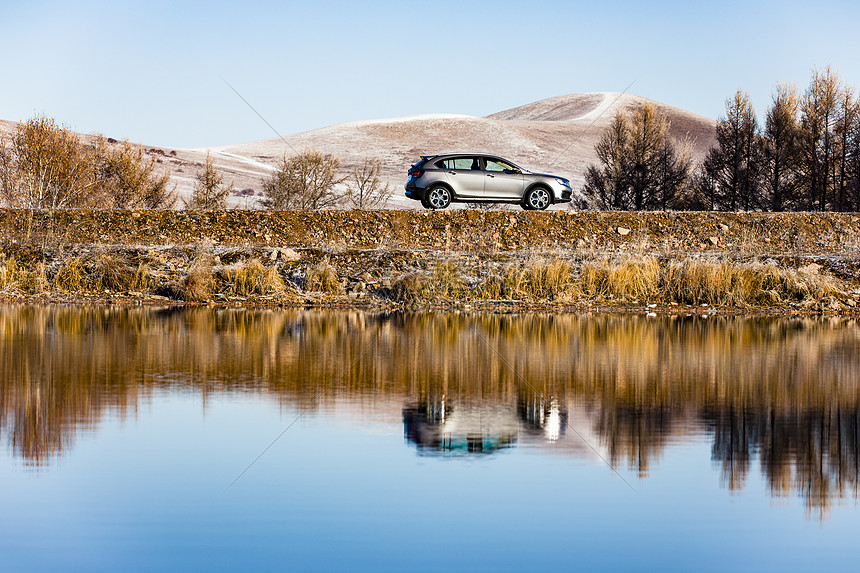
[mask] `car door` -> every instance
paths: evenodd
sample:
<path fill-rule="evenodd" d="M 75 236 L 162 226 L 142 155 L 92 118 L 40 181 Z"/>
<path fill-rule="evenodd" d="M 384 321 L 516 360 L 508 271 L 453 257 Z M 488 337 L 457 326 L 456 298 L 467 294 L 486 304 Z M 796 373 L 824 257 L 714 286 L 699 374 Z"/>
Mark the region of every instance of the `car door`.
<path fill-rule="evenodd" d="M 484 192 L 485 177 L 480 158 L 476 156 L 462 156 L 446 159 L 441 162 L 445 169 L 446 177 L 457 196 L 461 198 L 479 198 L 483 196 Z"/>
<path fill-rule="evenodd" d="M 484 195 L 485 199 L 494 199 L 510 201 L 522 199 L 524 188 L 524 180 L 522 172 L 511 164 L 498 158 L 485 157 L 485 173 Z"/>

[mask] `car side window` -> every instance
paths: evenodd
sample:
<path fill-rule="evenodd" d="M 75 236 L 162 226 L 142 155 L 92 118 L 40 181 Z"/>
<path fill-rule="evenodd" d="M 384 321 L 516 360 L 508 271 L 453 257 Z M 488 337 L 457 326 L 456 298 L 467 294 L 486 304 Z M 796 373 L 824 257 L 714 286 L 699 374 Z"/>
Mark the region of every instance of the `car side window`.
<path fill-rule="evenodd" d="M 444 169 L 461 170 L 480 170 L 480 163 L 477 157 L 460 157 L 458 158 L 453 158 L 440 161 L 436 163 L 437 166 Z"/>
<path fill-rule="evenodd" d="M 509 164 L 505 162 L 497 160 L 490 159 L 486 159 L 486 166 L 485 170 L 493 172 L 504 172 L 511 173 L 516 171 L 516 168 Z"/>

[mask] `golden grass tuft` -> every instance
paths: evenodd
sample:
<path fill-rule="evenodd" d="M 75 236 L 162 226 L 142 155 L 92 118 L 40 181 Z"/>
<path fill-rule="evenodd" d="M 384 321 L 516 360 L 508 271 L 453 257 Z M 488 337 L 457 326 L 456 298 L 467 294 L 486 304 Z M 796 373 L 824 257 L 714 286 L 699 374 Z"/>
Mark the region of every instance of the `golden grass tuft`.
<path fill-rule="evenodd" d="M 506 276 L 495 274 L 491 274 L 486 277 L 478 286 L 475 293 L 478 299 L 489 300 L 501 300 L 505 298 L 509 298 L 509 290 L 507 287 Z"/>
<path fill-rule="evenodd" d="M 783 302 L 805 302 L 824 301 L 843 294 L 835 280 L 825 276 L 781 268 L 773 264 L 752 263 L 736 264 L 726 261 L 685 260 L 670 263 L 665 272 L 662 289 L 667 300 L 690 304 L 733 305 L 771 305 Z"/>
<path fill-rule="evenodd" d="M 36 295 L 46 292 L 50 289 L 50 284 L 47 277 L 47 270 L 45 264 L 40 262 L 35 267 L 32 271 L 25 273 L 23 277 L 19 282 L 19 288 L 26 293 Z"/>
<path fill-rule="evenodd" d="M 397 279 L 392 285 L 392 295 L 395 300 L 406 303 L 415 303 L 429 300 L 431 291 L 430 286 L 430 282 L 427 274 L 420 271 L 414 271 L 406 274 Z"/>
<path fill-rule="evenodd" d="M 139 263 L 137 268 L 135 271 L 131 281 L 130 289 L 134 291 L 143 292 L 153 290 L 158 284 L 158 278 L 153 272 L 151 268 L 145 263 Z"/>
<path fill-rule="evenodd" d="M 468 291 L 469 285 L 460 275 L 457 267 L 450 263 L 443 263 L 435 266 L 430 272 L 417 271 L 408 273 L 399 278 L 392 286 L 392 293 L 395 300 L 408 303 L 431 302 L 447 301 L 464 298 Z"/>
<path fill-rule="evenodd" d="M 327 257 L 308 270 L 304 282 L 304 290 L 310 292 L 316 292 L 338 294 L 343 293 L 344 288 L 336 269 L 329 261 Z"/>
<path fill-rule="evenodd" d="M 449 299 L 462 298 L 466 293 L 468 289 L 468 285 L 464 279 L 460 276 L 458 268 L 454 265 L 450 263 L 442 263 L 434 267 L 429 277 L 429 281 L 432 295 L 435 299 Z"/>
<path fill-rule="evenodd" d="M 626 257 L 616 260 L 589 261 L 582 263 L 578 285 L 583 294 L 598 300 L 610 298 L 620 301 L 642 301 L 655 299 L 659 293 L 661 272 L 660 265 L 657 260 L 651 257 L 643 257 L 639 259 Z"/>
<path fill-rule="evenodd" d="M 106 253 L 101 253 L 93 257 L 90 264 L 89 283 L 93 290 L 107 290 L 117 292 L 121 292 L 130 290 L 132 286 L 135 274 L 124 261 L 120 260 L 117 256 Z"/>
<path fill-rule="evenodd" d="M 748 300 L 754 289 L 752 275 L 741 271 L 740 267 L 724 261 L 707 261 L 687 259 L 688 260 L 670 262 L 664 272 L 663 294 L 668 301 L 689 304 L 700 304 L 705 303 L 713 305 L 742 304 Z"/>
<path fill-rule="evenodd" d="M 18 264 L 14 257 L 6 258 L 5 255 L 0 255 L 0 283 L 0 289 L 9 289 L 17 287 L 19 282 L 25 277 L 25 273 Z"/>
<path fill-rule="evenodd" d="M 575 286 L 572 280 L 570 263 L 565 260 L 559 259 L 548 261 L 534 261 L 524 266 L 516 265 L 511 265 L 500 275 L 496 274 L 488 276 L 477 288 L 476 297 L 491 300 L 531 300 L 542 301 L 569 298 L 575 291 Z"/>
<path fill-rule="evenodd" d="M 194 260 L 180 281 L 178 290 L 175 294 L 179 299 L 193 302 L 197 302 L 209 300 L 217 287 L 217 283 L 211 259 L 205 256 Z"/>
<path fill-rule="evenodd" d="M 237 267 L 227 269 L 225 278 L 231 283 L 229 289 L 231 293 L 240 296 L 264 295 L 281 293 L 285 288 L 284 282 L 276 267 L 266 267 L 256 258 Z"/>
<path fill-rule="evenodd" d="M 57 290 L 68 292 L 82 292 L 88 290 L 88 282 L 87 273 L 83 262 L 80 257 L 72 257 L 64 262 L 54 278 L 54 285 Z"/>
<path fill-rule="evenodd" d="M 551 300 L 559 298 L 565 288 L 571 285 L 571 266 L 566 260 L 556 260 L 548 262 L 533 262 L 526 267 L 524 280 L 519 287 L 525 290 L 532 297 L 542 300 Z"/>

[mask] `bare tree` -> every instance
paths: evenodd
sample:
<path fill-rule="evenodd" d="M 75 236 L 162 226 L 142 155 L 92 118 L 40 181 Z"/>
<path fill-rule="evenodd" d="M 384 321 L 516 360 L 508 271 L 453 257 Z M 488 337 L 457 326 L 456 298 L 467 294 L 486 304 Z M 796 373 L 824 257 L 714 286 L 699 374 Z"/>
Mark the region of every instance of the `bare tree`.
<path fill-rule="evenodd" d="M 226 200 L 233 186 L 232 182 L 225 185 L 223 177 L 215 167 L 208 151 L 203 171 L 198 172 L 191 199 L 185 202 L 186 208 L 191 209 L 207 210 L 226 209 Z"/>
<path fill-rule="evenodd" d="M 800 151 L 801 181 L 807 209 L 823 211 L 833 207 L 833 185 L 835 170 L 835 144 L 838 140 L 834 132 L 842 90 L 837 73 L 828 66 L 823 72 L 813 69 L 811 81 L 802 101 Z"/>
<path fill-rule="evenodd" d="M 359 209 L 371 209 L 384 206 L 392 194 L 393 190 L 387 182 L 383 182 L 380 178 L 381 168 L 381 161 L 377 159 L 372 160 L 365 158 L 363 163 L 352 171 L 347 178 L 347 201 L 353 207 Z"/>
<path fill-rule="evenodd" d="M 610 125 L 606 130 L 595 148 L 601 167 L 590 165 L 586 170 L 584 193 L 589 199 L 592 206 L 601 209 L 629 209 L 629 169 L 626 151 L 629 128 L 627 120 L 621 111 L 617 111 Z"/>
<path fill-rule="evenodd" d="M 158 209 L 168 209 L 173 207 L 177 200 L 174 189 L 170 188 L 170 173 L 155 175 L 155 160 L 146 158 L 144 150 L 124 140 L 112 149 L 104 138 L 98 137 L 95 142 L 98 180 L 100 190 L 105 196 L 105 201 L 110 207 L 128 209 L 135 208 Z"/>
<path fill-rule="evenodd" d="M 858 205 L 852 201 L 852 195 L 850 189 L 852 156 L 855 151 L 857 127 L 860 122 L 860 101 L 856 99 L 852 88 L 845 86 L 840 92 L 838 114 L 835 125 L 835 135 L 837 139 L 837 151 L 834 179 L 835 203 L 834 208 L 837 212 L 857 209 Z"/>
<path fill-rule="evenodd" d="M 96 183 L 92 147 L 82 143 L 79 136 L 64 126 L 57 126 L 52 118 L 37 116 L 19 125 L 11 140 L 0 145 L 0 191 L 4 202 L 12 207 L 35 208 L 57 208 L 85 206 L 92 198 L 91 190 Z"/>
<path fill-rule="evenodd" d="M 595 148 L 601 165 L 588 167 L 585 177 L 586 183 L 583 191 L 593 207 L 613 209 L 665 209 L 674 207 L 689 184 L 691 165 L 690 155 L 687 149 L 688 144 L 680 144 L 669 137 L 669 121 L 652 105 L 647 103 L 640 106 L 628 115 L 617 112 L 612 122 Z"/>
<path fill-rule="evenodd" d="M 315 151 L 305 151 L 299 154 L 289 157 L 284 156 L 275 172 L 263 184 L 263 192 L 266 198 L 265 205 L 273 209 L 317 210 L 337 205 L 339 199 L 334 190 L 334 186 L 343 181 L 337 177 L 340 162 L 338 158 Z"/>
<path fill-rule="evenodd" d="M 772 103 L 766 114 L 765 125 L 763 136 L 764 168 L 764 177 L 767 190 L 769 208 L 774 211 L 780 211 L 794 206 L 797 184 L 796 168 L 797 170 L 799 127 L 798 118 L 799 102 L 795 87 L 788 84 L 779 84 L 772 96 Z"/>
<path fill-rule="evenodd" d="M 756 117 L 749 95 L 742 90 L 738 90 L 734 97 L 726 100 L 726 116 L 718 122 L 716 132 L 718 145 L 712 148 L 707 154 L 703 166 L 708 175 L 707 179 L 713 181 L 714 203 L 717 208 L 728 210 L 751 210 L 761 207 L 760 178 L 762 161 L 761 156 L 761 145 Z"/>

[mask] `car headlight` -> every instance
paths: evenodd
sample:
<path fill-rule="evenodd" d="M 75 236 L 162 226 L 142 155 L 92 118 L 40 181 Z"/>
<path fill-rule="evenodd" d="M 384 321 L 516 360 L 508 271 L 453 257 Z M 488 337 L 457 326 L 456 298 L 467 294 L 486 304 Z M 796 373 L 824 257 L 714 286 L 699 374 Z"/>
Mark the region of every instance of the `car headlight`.
<path fill-rule="evenodd" d="M 567 188 L 570 188 L 570 185 L 568 180 L 561 178 L 556 178 L 556 181 L 563 186 Z"/>

